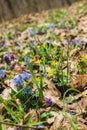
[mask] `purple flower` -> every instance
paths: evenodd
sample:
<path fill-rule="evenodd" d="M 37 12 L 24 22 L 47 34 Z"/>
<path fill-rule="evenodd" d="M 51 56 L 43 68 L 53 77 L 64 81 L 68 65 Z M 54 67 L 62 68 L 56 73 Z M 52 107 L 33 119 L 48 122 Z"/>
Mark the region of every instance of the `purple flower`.
<path fill-rule="evenodd" d="M 6 47 L 7 45 L 6 41 L 5 43 L 4 41 L 3 46 Z"/>
<path fill-rule="evenodd" d="M 76 45 L 77 44 L 77 40 L 75 38 L 72 42 L 72 45 Z"/>
<path fill-rule="evenodd" d="M 49 98 L 45 97 L 44 100 L 47 104 L 49 106 L 53 105 L 52 104 L 52 102 L 51 98 Z"/>
<path fill-rule="evenodd" d="M 0 47 L 4 47 L 8 45 L 7 44 L 6 42 L 0 42 Z"/>
<path fill-rule="evenodd" d="M 64 26 L 64 24 L 65 23 L 61 22 L 59 23 L 60 27 Z"/>
<path fill-rule="evenodd" d="M 11 62 L 9 57 L 8 56 L 4 56 L 4 60 L 7 65 L 10 65 Z"/>
<path fill-rule="evenodd" d="M 1 68 L 0 70 L 0 79 L 4 78 L 6 74 L 5 73 Z"/>
<path fill-rule="evenodd" d="M 15 48 L 17 49 L 15 50 L 19 50 L 20 48 L 20 46 L 18 44 Z"/>
<path fill-rule="evenodd" d="M 10 59 L 14 61 L 14 55 L 12 53 L 10 56 Z"/>
<path fill-rule="evenodd" d="M 14 60 L 14 55 L 9 52 L 6 52 L 4 56 L 4 60 L 7 65 L 10 65 L 12 63 L 10 62 Z"/>

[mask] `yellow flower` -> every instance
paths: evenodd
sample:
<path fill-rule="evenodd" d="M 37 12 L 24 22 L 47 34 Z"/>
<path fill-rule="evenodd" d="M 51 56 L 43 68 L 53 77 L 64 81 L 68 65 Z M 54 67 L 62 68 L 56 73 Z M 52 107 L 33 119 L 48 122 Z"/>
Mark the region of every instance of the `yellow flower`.
<path fill-rule="evenodd" d="M 39 45 L 36 47 L 39 49 L 42 47 Z"/>
<path fill-rule="evenodd" d="M 85 93 L 84 94 L 83 92 L 82 97 L 87 98 L 87 92 Z"/>
<path fill-rule="evenodd" d="M 52 76 L 56 74 L 56 70 L 54 69 L 50 69 L 50 70 L 47 75 L 48 77 Z"/>
<path fill-rule="evenodd" d="M 42 61 L 41 60 L 37 60 L 35 63 L 39 65 L 39 63 L 40 65 Z"/>
<path fill-rule="evenodd" d="M 52 61 L 51 64 L 52 66 L 56 66 L 57 64 L 57 62 L 56 61 Z"/>
<path fill-rule="evenodd" d="M 38 76 L 36 79 L 37 82 L 40 82 L 40 78 Z"/>
<path fill-rule="evenodd" d="M 30 62 L 33 62 L 34 60 L 35 59 L 30 59 Z"/>
<path fill-rule="evenodd" d="M 29 83 L 33 83 L 33 79 L 31 77 L 29 80 Z"/>
<path fill-rule="evenodd" d="M 87 63 L 87 55 L 82 55 L 81 61 L 85 63 Z"/>

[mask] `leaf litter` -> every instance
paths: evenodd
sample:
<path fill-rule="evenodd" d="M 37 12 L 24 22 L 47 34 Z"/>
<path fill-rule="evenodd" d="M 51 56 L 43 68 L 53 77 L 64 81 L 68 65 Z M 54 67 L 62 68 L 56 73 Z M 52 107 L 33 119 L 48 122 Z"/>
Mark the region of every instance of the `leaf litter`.
<path fill-rule="evenodd" d="M 43 11 L 40 13 L 26 15 L 18 18 L 11 21 L 0 24 L 0 77 L 0 126 L 1 130 L 23 130 L 27 129 L 34 130 L 32 129 L 66 130 L 83 130 L 87 130 L 87 67 L 87 43 L 86 28 L 87 18 L 86 13 L 87 11 L 85 2 L 78 2 L 69 7 L 67 7 L 61 10 Z"/>

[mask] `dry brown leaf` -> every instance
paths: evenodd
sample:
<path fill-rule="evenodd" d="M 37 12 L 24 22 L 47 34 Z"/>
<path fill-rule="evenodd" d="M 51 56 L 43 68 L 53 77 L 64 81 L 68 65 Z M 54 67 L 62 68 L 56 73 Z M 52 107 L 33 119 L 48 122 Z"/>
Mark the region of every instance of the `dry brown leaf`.
<path fill-rule="evenodd" d="M 63 113 L 56 113 L 56 118 L 55 116 L 54 122 L 51 128 L 49 129 L 52 130 L 57 130 L 62 127 L 61 126 L 61 125 L 64 118 Z"/>
<path fill-rule="evenodd" d="M 87 125 L 84 124 L 80 122 L 78 124 L 78 130 L 87 130 Z"/>
<path fill-rule="evenodd" d="M 71 83 L 73 88 L 76 88 L 80 90 L 83 90 L 87 88 L 87 74 L 83 74 L 85 75 L 78 75 L 76 76 L 76 80 L 72 81 Z"/>
<path fill-rule="evenodd" d="M 53 82 L 45 78 L 44 81 L 46 84 L 44 88 L 43 87 L 43 92 L 44 96 L 52 99 L 53 103 L 56 103 L 58 105 L 61 105 L 61 101 L 59 99 L 61 96 L 61 94 L 59 90 L 58 90 Z M 60 104 L 58 104 L 58 103 L 59 103 Z"/>
<path fill-rule="evenodd" d="M 82 98 L 81 100 L 70 105 L 68 105 L 68 108 L 72 110 L 77 114 L 81 114 L 84 113 L 85 109 L 87 106 L 87 98 Z"/>
<path fill-rule="evenodd" d="M 32 122 L 37 122 L 38 120 L 38 116 L 36 111 L 32 109 L 33 110 L 31 110 L 25 115 L 24 120 L 25 122 L 29 120 L 30 116 L 32 120 Z"/>

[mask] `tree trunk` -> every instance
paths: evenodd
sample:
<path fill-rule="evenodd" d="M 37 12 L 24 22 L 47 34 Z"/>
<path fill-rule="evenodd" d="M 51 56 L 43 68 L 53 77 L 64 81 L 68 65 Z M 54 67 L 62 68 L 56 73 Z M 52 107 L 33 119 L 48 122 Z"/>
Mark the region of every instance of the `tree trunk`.
<path fill-rule="evenodd" d="M 53 8 L 58 8 L 66 4 L 71 5 L 72 1 L 73 2 L 77 0 L 0 0 L 0 21 L 7 20 L 18 17 L 19 16 L 23 14 L 26 14 L 32 12 L 38 12 L 38 11 L 40 12 L 41 10 L 45 10 Z"/>

